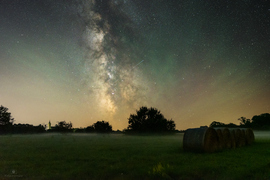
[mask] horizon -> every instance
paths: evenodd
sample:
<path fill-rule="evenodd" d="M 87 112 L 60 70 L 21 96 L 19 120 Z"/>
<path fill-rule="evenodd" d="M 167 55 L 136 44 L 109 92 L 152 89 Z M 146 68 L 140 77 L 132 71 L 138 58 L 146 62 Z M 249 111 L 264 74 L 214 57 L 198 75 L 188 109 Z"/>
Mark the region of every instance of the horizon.
<path fill-rule="evenodd" d="M 45 126 L 45 129 L 48 130 L 48 126 L 49 128 L 51 124 L 51 127 L 54 127 L 60 122 L 62 121 L 57 121 L 53 124 L 50 119 L 47 123 L 34 124 L 30 124 L 31 125 L 37 126 L 40 125 Z M 175 130 L 178 131 L 184 131 L 191 128 L 195 128 L 202 127 L 207 126 L 205 127 L 210 127 L 210 123 L 209 125 L 199 125 L 195 127 L 196 126 L 192 127 L 189 127 L 185 129 L 178 129 L 176 126 Z M 72 123 L 72 129 L 81 129 L 81 128 L 83 129 L 89 127 L 87 126 L 91 126 L 95 123 L 99 121 L 103 121 L 105 120 L 99 120 L 90 125 L 83 127 L 74 127 L 72 122 L 70 121 L 68 121 L 62 120 L 68 123 Z M 239 120 L 241 118 L 238 118 L 237 121 L 237 123 L 229 122 L 228 121 L 227 125 L 232 123 L 233 124 L 238 125 L 236 126 L 241 126 L 241 124 Z M 128 124 L 127 127 L 126 127 L 122 129 L 114 129 L 112 125 L 112 130 L 115 131 L 123 131 L 128 128 Z M 262 114 L 253 115 L 252 118 L 246 118 L 252 120 L 253 117 L 256 116 L 264 114 L 270 114 L 268 113 L 260 113 Z M 16 123 L 16 121 L 14 118 L 13 124 L 28 124 L 30 123 L 25 122 L 27 123 Z M 217 122 L 223 123 L 224 122 L 218 121 L 214 121 Z M 12 118 L 13 118 L 12 114 L 9 110 L 8 112 L 11 113 Z M 111 125 L 109 121 L 105 121 L 106 122 L 107 122 Z M 165 117 L 167 120 L 171 120 L 169 119 L 168 119 Z M 213 120 L 211 123 L 214 122 Z M 225 123 L 224 123 L 225 125 L 227 124 Z M 172 120 L 174 121 L 173 118 Z M 135 112 L 134 114 L 136 114 Z M 243 115 L 242 117 L 244 117 Z"/>

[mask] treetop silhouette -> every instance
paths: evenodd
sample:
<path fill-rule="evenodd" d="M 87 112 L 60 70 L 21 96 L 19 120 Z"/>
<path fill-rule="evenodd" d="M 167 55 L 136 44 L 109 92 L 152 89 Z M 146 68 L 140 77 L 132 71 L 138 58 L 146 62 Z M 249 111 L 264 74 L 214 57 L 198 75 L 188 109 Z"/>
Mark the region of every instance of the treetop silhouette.
<path fill-rule="evenodd" d="M 14 117 L 13 119 L 10 112 L 8 112 L 8 108 L 1 105 L 0 108 L 0 125 L 3 126 L 12 125 L 14 121 Z"/>
<path fill-rule="evenodd" d="M 167 120 L 160 112 L 160 111 L 153 107 L 149 108 L 143 106 L 138 110 L 137 109 L 136 114 L 131 114 L 129 118 L 128 119 L 128 124 L 129 122 L 128 129 L 129 131 L 144 132 L 163 132 L 174 131 L 175 129 L 175 124 L 173 120 Z"/>

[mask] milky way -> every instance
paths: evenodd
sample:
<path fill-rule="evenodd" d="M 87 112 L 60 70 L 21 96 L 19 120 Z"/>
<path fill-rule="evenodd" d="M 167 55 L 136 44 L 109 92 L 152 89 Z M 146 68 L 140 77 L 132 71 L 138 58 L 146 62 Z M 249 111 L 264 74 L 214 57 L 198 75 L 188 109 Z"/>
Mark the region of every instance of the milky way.
<path fill-rule="evenodd" d="M 132 29 L 125 28 L 123 25 L 128 23 L 127 14 L 121 11 L 120 6 L 125 2 L 113 1 L 97 2 L 85 1 L 79 5 L 79 16 L 85 25 L 85 29 L 83 35 L 83 46 L 86 52 L 85 73 L 85 82 L 89 90 L 90 99 L 94 98 L 99 107 L 105 114 L 107 113 L 113 117 L 119 111 L 134 109 L 145 102 L 146 87 L 142 83 L 138 66 L 143 60 L 136 64 L 133 62 L 140 61 L 139 57 L 134 56 L 134 45 L 130 45 L 125 41 L 130 41 L 133 39 L 124 39 L 129 37 L 122 34 L 132 33 Z M 119 27 L 121 22 L 123 29 Z"/>
<path fill-rule="evenodd" d="M 90 125 L 99 120 L 109 121 L 115 129 L 122 129 L 127 127 L 127 117 L 142 106 L 157 107 L 168 119 L 172 118 L 176 123 L 176 129 L 182 129 L 204 125 L 208 125 L 213 121 L 229 122 L 238 123 L 237 119 L 242 116 L 250 118 L 254 115 L 269 112 L 270 76 L 270 40 L 270 13 L 267 1 L 260 0 L 230 1 L 219 0 L 215 1 L 172 0 L 168 1 L 160 0 L 80 0 L 68 1 L 37 0 L 34 2 L 29 0 L 13 1 L 4 0 L 0 2 L 1 13 L 0 17 L 1 27 L 0 70 L 1 74 L 0 103 L 9 108 L 17 122 L 37 124 L 64 120 L 73 122 L 75 127 L 84 127 Z"/>

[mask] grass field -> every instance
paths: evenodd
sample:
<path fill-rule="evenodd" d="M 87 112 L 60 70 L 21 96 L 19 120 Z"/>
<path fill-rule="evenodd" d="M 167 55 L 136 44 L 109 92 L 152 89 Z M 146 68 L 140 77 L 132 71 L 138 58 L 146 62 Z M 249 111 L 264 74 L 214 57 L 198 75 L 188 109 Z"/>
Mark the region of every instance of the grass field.
<path fill-rule="evenodd" d="M 168 135 L 162 136 L 134 136 L 118 134 L 105 135 L 93 134 L 51 134 L 29 135 L 10 135 L 0 136 L 0 179 L 270 179 L 270 137 L 263 135 L 258 132 L 258 139 L 255 133 L 256 139 L 254 145 L 210 154 L 183 152 L 182 145 L 183 134 Z"/>

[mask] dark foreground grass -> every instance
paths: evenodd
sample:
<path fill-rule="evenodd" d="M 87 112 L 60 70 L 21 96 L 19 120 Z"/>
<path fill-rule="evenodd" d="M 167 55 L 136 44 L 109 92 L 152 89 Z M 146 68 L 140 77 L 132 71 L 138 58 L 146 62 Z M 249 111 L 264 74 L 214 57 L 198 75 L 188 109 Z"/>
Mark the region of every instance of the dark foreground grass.
<path fill-rule="evenodd" d="M 256 139 L 256 142 L 251 146 L 244 147 L 210 154 L 183 152 L 182 145 L 183 134 L 179 134 L 163 136 L 130 136 L 118 134 L 107 135 L 85 134 L 44 134 L 42 135 L 22 135 L 0 136 L 0 179 L 270 179 L 270 139 Z"/>

